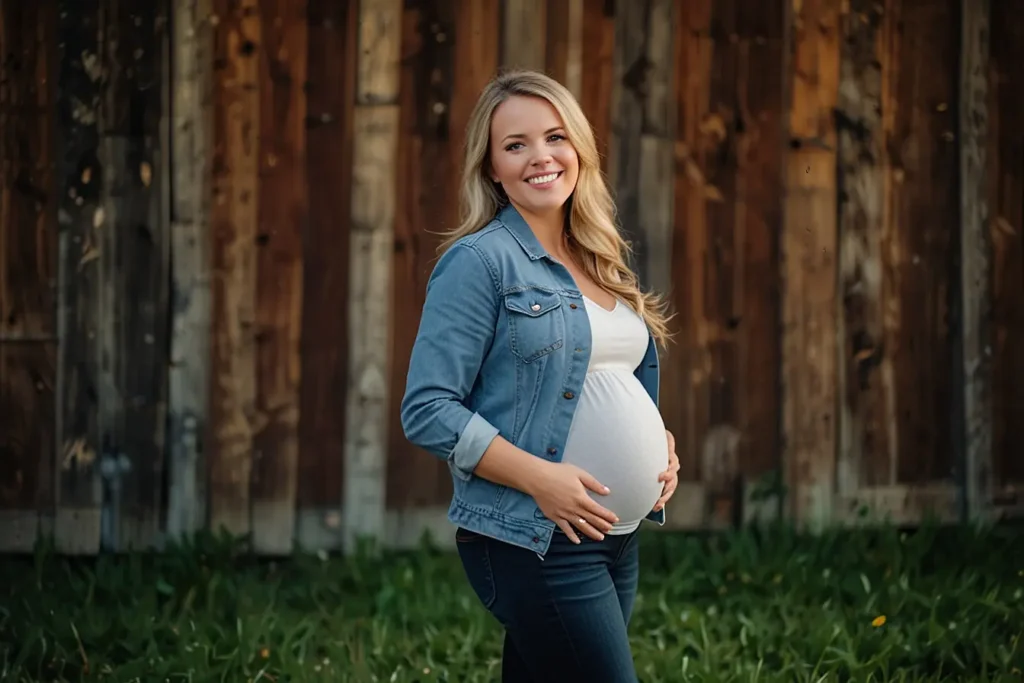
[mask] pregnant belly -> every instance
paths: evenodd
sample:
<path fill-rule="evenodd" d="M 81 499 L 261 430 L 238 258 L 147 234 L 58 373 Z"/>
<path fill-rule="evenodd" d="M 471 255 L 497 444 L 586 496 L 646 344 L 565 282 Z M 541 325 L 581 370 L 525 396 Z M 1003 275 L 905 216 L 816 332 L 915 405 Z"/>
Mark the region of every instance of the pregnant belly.
<path fill-rule="evenodd" d="M 637 379 L 629 372 L 598 371 L 588 374 L 572 424 L 562 460 L 581 467 L 610 489 L 610 494 L 589 493 L 595 500 L 619 516 L 618 528 L 634 526 L 650 512 L 661 494 L 663 482 L 658 481 L 658 476 L 668 465 L 668 449 L 665 428 L 658 409 Z"/>

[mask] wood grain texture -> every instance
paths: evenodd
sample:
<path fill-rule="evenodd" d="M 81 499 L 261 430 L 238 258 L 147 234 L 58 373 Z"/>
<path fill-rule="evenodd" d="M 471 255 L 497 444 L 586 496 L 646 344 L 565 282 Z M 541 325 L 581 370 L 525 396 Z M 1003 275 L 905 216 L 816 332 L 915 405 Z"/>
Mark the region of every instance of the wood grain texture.
<path fill-rule="evenodd" d="M 253 550 L 262 554 L 288 554 L 294 533 L 298 471 L 299 384 L 301 376 L 300 340 L 303 302 L 303 242 L 307 224 L 308 200 L 306 169 L 306 130 L 307 26 L 306 3 L 287 0 L 260 0 L 262 33 L 260 66 L 259 155 L 260 190 L 258 199 L 256 345 L 257 373 L 256 417 L 258 426 L 254 434 L 251 500 Z"/>
<path fill-rule="evenodd" d="M 353 128 L 353 156 L 348 313 L 350 333 L 346 411 L 346 447 L 342 521 L 344 549 L 350 551 L 361 536 L 381 538 L 384 532 L 389 413 L 389 391 L 391 331 L 390 289 L 396 206 L 396 187 L 400 108 L 399 99 L 402 7 L 399 0 L 364 0 L 360 5 L 359 65 Z"/>
<path fill-rule="evenodd" d="M 959 447 L 963 449 L 965 490 L 968 515 L 973 520 L 983 521 L 991 516 L 994 490 L 992 439 L 991 287 L 992 244 L 989 219 L 989 181 L 987 159 L 989 101 L 990 7 L 988 0 L 962 0 L 960 7 L 961 34 L 960 41 L 959 109 L 960 261 L 960 338 L 962 358 L 958 359 L 962 375 L 954 385 L 962 393 L 963 421 Z"/>
<path fill-rule="evenodd" d="M 680 341 L 670 349 L 662 370 L 667 373 L 666 408 L 677 436 L 677 452 L 684 458 L 686 478 L 701 480 L 706 488 L 707 522 L 719 525 L 738 524 L 744 517 L 745 491 L 778 473 L 778 308 L 777 237 L 781 224 L 784 15 L 782 2 L 689 2 L 676 23 L 677 114 L 675 152 L 676 239 L 672 249 L 673 305 L 680 315 L 674 324 Z"/>
<path fill-rule="evenodd" d="M 894 319 L 892 352 L 898 429 L 896 451 L 895 484 L 936 482 L 950 478 L 954 472 L 952 383 L 955 371 L 953 340 L 956 334 L 959 246 L 958 148 L 955 134 L 958 118 L 958 1 L 905 0 L 894 4 L 896 26 L 892 76 L 887 80 L 892 121 L 886 122 L 890 172 L 892 239 L 886 239 L 886 276 L 891 279 L 892 297 L 899 300 L 898 323 Z"/>
<path fill-rule="evenodd" d="M 56 418 L 58 487 L 54 527 L 56 549 L 65 554 L 93 554 L 99 549 L 102 487 L 97 459 L 101 450 L 99 417 L 100 391 L 101 278 L 98 225 L 102 223 L 105 179 L 100 147 L 101 86 L 100 1 L 58 2 L 58 43 L 56 167 L 59 235 L 58 288 L 58 373 L 56 393 L 57 411 Z"/>
<path fill-rule="evenodd" d="M 992 241 L 991 282 L 992 331 L 991 346 L 993 383 L 992 394 L 994 503 L 1000 507 L 1019 506 L 1024 502 L 1024 449 L 1024 399 L 1021 388 L 1024 371 L 1024 308 L 1024 125 L 1024 73 L 1019 69 L 1024 60 L 1024 23 L 1019 20 L 1019 6 L 1012 0 L 991 0 L 991 59 L 989 129 L 990 206 L 988 228 Z"/>
<path fill-rule="evenodd" d="M 407 442 L 399 418 L 410 356 L 419 325 L 429 275 L 435 262 L 440 232 L 456 228 L 458 200 L 456 176 L 459 148 L 453 144 L 451 118 L 457 46 L 464 40 L 471 45 L 475 35 L 462 36 L 456 23 L 457 2 L 453 0 L 424 0 L 406 5 L 403 17 L 402 63 L 398 155 L 397 164 L 401 202 L 395 218 L 394 254 L 392 264 L 391 302 L 393 325 L 391 333 L 389 416 L 390 425 L 387 470 L 387 508 L 402 509 L 428 506 L 450 501 L 452 486 L 448 465 Z"/>
<path fill-rule="evenodd" d="M 546 70 L 549 75 L 567 87 L 578 101 L 582 96 L 583 62 L 583 22 L 584 0 L 561 0 L 546 3 L 546 35 L 545 52 Z"/>
<path fill-rule="evenodd" d="M 611 101 L 612 115 L 609 179 L 614 192 L 620 226 L 632 249 L 634 267 L 643 288 L 666 293 L 670 286 L 669 246 L 671 241 L 672 201 L 669 183 L 672 165 L 671 126 L 675 103 L 670 95 L 673 91 L 673 53 L 672 48 L 673 2 L 661 0 L 645 0 L 641 3 L 621 2 L 616 6 L 615 23 L 614 78 Z"/>
<path fill-rule="evenodd" d="M 502 14 L 500 39 L 501 68 L 520 68 L 546 71 L 547 0 L 496 0 L 501 2 Z"/>
<path fill-rule="evenodd" d="M 217 19 L 214 50 L 216 69 L 214 91 L 215 97 L 212 229 L 212 331 L 210 420 L 211 436 L 208 468 L 209 524 L 211 531 L 246 535 L 251 531 L 250 506 L 251 458 L 256 421 L 256 241 L 258 233 L 259 171 L 259 141 L 261 26 L 258 0 L 217 0 L 214 6 Z"/>
<path fill-rule="evenodd" d="M 896 1 L 885 3 L 855 0 L 843 20 L 843 48 L 837 117 L 838 149 L 840 289 L 840 333 L 843 343 L 840 359 L 840 449 L 837 465 L 837 488 L 841 495 L 851 495 L 863 486 L 894 485 L 896 478 L 898 419 L 892 354 L 899 325 L 900 302 L 894 297 L 888 256 L 893 227 L 887 205 L 889 198 L 886 140 L 889 129 L 883 123 L 892 101 L 885 87 L 891 78 Z"/>
<path fill-rule="evenodd" d="M 613 81 L 615 30 L 615 3 L 607 0 L 583 0 L 582 21 L 582 59 L 584 66 L 581 78 L 579 101 L 584 112 L 591 124 L 602 159 L 602 171 L 608 172 L 612 109 L 609 105 Z"/>
<path fill-rule="evenodd" d="M 0 341 L 50 342 L 55 339 L 57 243 L 54 174 L 54 62 L 56 55 L 54 7 L 3 0 L 0 4 L 0 126 Z"/>
<path fill-rule="evenodd" d="M 104 27 L 106 76 L 103 109 L 105 199 L 103 220 L 93 221 L 100 234 L 104 300 L 102 340 L 101 430 L 102 464 L 107 475 L 110 511 L 104 525 L 103 544 L 111 549 L 126 550 L 153 547 L 159 543 L 165 502 L 163 477 L 166 420 L 170 237 L 167 215 L 167 172 L 164 88 L 155 85 L 166 83 L 167 16 L 162 3 L 149 2 L 134 6 L 115 2 L 106 10 Z"/>
<path fill-rule="evenodd" d="M 782 453 L 788 491 L 787 512 L 794 521 L 813 530 L 827 526 L 832 518 L 836 454 L 837 355 L 834 342 L 837 338 L 836 133 L 832 117 L 838 94 L 840 50 L 840 0 L 793 0 L 790 17 L 792 46 L 790 114 L 788 124 L 791 145 L 785 163 L 786 172 L 784 218 L 780 248 L 782 316 Z"/>
<path fill-rule="evenodd" d="M 351 193 L 341 190 L 352 185 L 352 133 L 356 67 L 357 1 L 311 0 L 308 10 L 307 165 L 309 213 L 305 236 L 302 339 L 302 371 L 300 395 L 298 509 L 332 509 L 336 515 L 341 505 L 344 452 L 348 338 L 348 273 Z M 336 523 L 330 530 L 337 535 L 340 530 Z"/>
<path fill-rule="evenodd" d="M 171 222 L 170 361 L 168 369 L 167 503 L 166 532 L 174 540 L 201 530 L 206 524 L 206 464 L 209 399 L 211 315 L 210 271 L 213 116 L 213 0 L 191 0 L 174 4 L 172 42 L 170 50 L 172 81 L 170 85 L 173 117 L 171 124 Z"/>
<path fill-rule="evenodd" d="M 0 552 L 30 552 L 37 539 L 40 515 L 52 519 L 54 502 L 55 424 L 55 387 L 57 378 L 56 305 L 57 242 L 53 128 L 55 113 L 56 6 L 45 7 L 6 0 L 0 2 L 0 512 Z"/>

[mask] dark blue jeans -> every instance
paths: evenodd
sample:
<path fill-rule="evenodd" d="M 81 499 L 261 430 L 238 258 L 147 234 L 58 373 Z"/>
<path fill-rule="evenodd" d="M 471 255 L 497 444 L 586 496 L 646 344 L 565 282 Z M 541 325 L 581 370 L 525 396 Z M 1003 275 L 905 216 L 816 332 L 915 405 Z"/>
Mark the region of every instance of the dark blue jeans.
<path fill-rule="evenodd" d="M 502 683 L 637 683 L 637 677 L 626 632 L 636 593 L 639 569 L 637 531 L 627 535 L 608 535 L 600 542 L 584 537 L 578 546 L 557 530 L 543 560 L 534 552 L 459 528 L 456 533 L 457 546 L 469 583 L 484 606 L 505 628 L 502 670 Z"/>

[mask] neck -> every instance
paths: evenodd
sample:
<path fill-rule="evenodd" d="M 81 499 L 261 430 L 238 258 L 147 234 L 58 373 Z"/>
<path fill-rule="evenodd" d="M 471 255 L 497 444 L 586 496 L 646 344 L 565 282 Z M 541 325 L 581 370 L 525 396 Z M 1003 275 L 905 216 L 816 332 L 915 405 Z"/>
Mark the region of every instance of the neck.
<path fill-rule="evenodd" d="M 524 220 L 531 229 L 543 248 L 552 256 L 560 260 L 567 255 L 564 237 L 564 206 L 546 213 L 534 213 L 516 205 L 516 208 Z"/>

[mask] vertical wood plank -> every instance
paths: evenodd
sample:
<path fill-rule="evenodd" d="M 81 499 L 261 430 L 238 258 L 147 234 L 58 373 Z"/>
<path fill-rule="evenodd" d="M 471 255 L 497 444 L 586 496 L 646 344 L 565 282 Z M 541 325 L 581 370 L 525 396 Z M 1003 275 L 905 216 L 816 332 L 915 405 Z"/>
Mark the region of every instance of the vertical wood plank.
<path fill-rule="evenodd" d="M 777 238 L 781 224 L 781 175 L 785 14 L 782 1 L 729 0 L 687 3 L 676 24 L 677 126 L 675 146 L 675 238 L 672 248 L 673 303 L 680 316 L 674 321 L 678 342 L 670 347 L 662 367 L 667 376 L 664 410 L 676 437 L 685 480 L 700 480 L 704 493 L 703 522 L 715 528 L 739 523 L 754 510 L 744 511 L 744 490 L 763 485 L 762 478 L 778 476 L 778 299 Z"/>
<path fill-rule="evenodd" d="M 1024 354 L 1019 353 L 1024 344 L 1024 271 L 1024 126 L 1019 125 L 1024 118 L 1024 73 L 1019 69 L 1024 60 L 1024 22 L 1019 21 L 1019 5 L 1013 0 L 991 0 L 991 53 L 992 63 L 989 151 L 991 206 L 989 224 L 993 252 L 991 265 L 992 295 L 992 371 L 994 499 L 1002 505 L 1019 505 L 1024 494 L 1024 458 L 1019 457 L 1024 450 L 1024 403 L 1021 399 L 1021 379 L 1024 375 Z"/>
<path fill-rule="evenodd" d="M 58 485 L 53 538 L 58 551 L 67 554 L 91 554 L 99 551 L 102 487 L 97 459 L 101 447 L 99 426 L 100 378 L 99 352 L 101 284 L 99 238 L 104 192 L 104 174 L 99 155 L 102 82 L 99 0 L 62 1 L 57 4 L 59 58 L 57 109 L 57 180 L 59 237 L 58 298 L 58 375 L 56 392 L 57 410 L 56 416 Z"/>
<path fill-rule="evenodd" d="M 672 292 L 673 309 L 676 315 L 672 323 L 676 341 L 662 362 L 663 382 L 666 388 L 661 404 L 667 427 L 676 435 L 676 449 L 680 459 L 680 480 L 693 481 L 700 477 L 699 456 L 704 435 L 708 429 L 708 398 L 709 376 L 707 350 L 709 327 L 705 322 L 705 292 L 708 275 L 708 198 L 705 190 L 708 152 L 712 138 L 704 134 L 704 122 L 709 110 L 711 66 L 714 53 L 711 34 L 712 0 L 686 3 L 677 14 L 675 55 L 677 104 L 674 151 L 676 170 L 674 186 L 676 200 L 675 215 L 675 238 L 671 247 L 675 281 Z"/>
<path fill-rule="evenodd" d="M 852 495 L 862 486 L 895 485 L 898 422 L 892 351 L 894 347 L 893 327 L 898 325 L 899 303 L 886 276 L 889 223 L 885 141 L 887 130 L 883 125 L 883 112 L 888 113 L 890 102 L 884 87 L 890 78 L 891 65 L 888 53 L 897 0 L 890 0 L 889 6 L 869 0 L 853 0 L 843 23 L 843 48 L 837 117 L 839 193 L 839 234 L 841 315 L 839 321 L 842 346 L 839 375 L 840 415 L 840 441 L 837 468 L 837 488 L 841 495 Z"/>
<path fill-rule="evenodd" d="M 582 17 L 582 61 L 585 65 L 581 77 L 579 101 L 591 124 L 602 161 L 602 171 L 608 172 L 612 109 L 610 105 L 612 86 L 614 79 L 615 3 L 609 0 L 583 0 Z"/>
<path fill-rule="evenodd" d="M 421 508 L 442 503 L 451 496 L 450 474 L 446 464 L 407 443 L 398 416 L 428 278 L 436 257 L 437 233 L 455 228 L 458 204 L 455 156 L 458 152 L 450 135 L 450 113 L 455 74 L 454 50 L 461 40 L 472 41 L 472 35 L 461 36 L 455 24 L 456 3 L 452 0 L 422 0 L 406 4 L 403 14 L 400 101 L 401 114 L 397 158 L 401 195 L 395 222 L 395 250 L 392 266 L 391 303 L 393 314 L 391 365 L 390 421 L 387 478 L 387 504 L 389 509 Z"/>
<path fill-rule="evenodd" d="M 213 372 L 209 415 L 211 436 L 208 470 L 209 526 L 214 533 L 224 530 L 232 534 L 247 534 L 251 531 L 250 500 L 251 457 L 256 420 L 256 371 L 255 324 L 257 210 L 259 193 L 259 133 L 260 87 L 259 70 L 261 25 L 258 0 L 215 0 L 216 31 L 214 51 L 216 70 L 214 93 L 215 102 L 213 179 L 212 312 L 213 323 L 211 365 Z"/>
<path fill-rule="evenodd" d="M 501 67 L 506 68 L 521 68 L 545 71 L 546 58 L 547 8 L 548 0 L 500 0 L 502 4 L 501 44 Z"/>
<path fill-rule="evenodd" d="M 169 227 L 166 220 L 166 159 L 165 110 L 167 13 L 162 2 L 145 2 L 138 5 L 115 2 L 105 9 L 104 34 L 105 95 L 102 107 L 105 193 L 104 218 L 93 221 L 101 236 L 100 261 L 105 274 L 102 343 L 103 392 L 100 399 L 102 465 L 108 476 L 110 511 L 104 522 L 104 546 L 125 551 L 154 546 L 159 542 L 163 504 L 163 461 L 166 421 L 167 317 L 169 298 Z"/>
<path fill-rule="evenodd" d="M 206 488 L 205 465 L 209 397 L 211 316 L 210 287 L 210 200 L 212 192 L 211 163 L 212 158 L 213 6 L 212 0 L 192 0 L 174 3 L 171 56 L 173 125 L 171 157 L 171 282 L 170 361 L 168 371 L 168 494 L 166 531 L 173 540 L 199 531 L 206 522 Z"/>
<path fill-rule="evenodd" d="M 304 255 L 302 350 L 299 438 L 299 542 L 310 547 L 325 532 L 340 546 L 340 510 L 343 479 L 348 340 L 348 275 L 351 203 L 352 153 L 352 137 L 357 37 L 358 0 L 310 0 L 308 11 L 307 167 L 309 212 Z"/>
<path fill-rule="evenodd" d="M 257 373 L 257 428 L 253 436 L 254 458 L 251 496 L 253 549 L 260 554 L 287 554 L 292 548 L 295 526 L 298 455 L 299 388 L 301 372 L 300 340 L 302 315 L 303 241 L 307 221 L 306 142 L 307 15 L 305 2 L 286 0 L 260 0 L 262 34 L 260 68 L 260 188 L 258 208 L 256 341 Z"/>
<path fill-rule="evenodd" d="M 610 178 L 615 193 L 620 224 L 632 246 L 636 270 L 643 288 L 668 293 L 671 286 L 670 261 L 673 204 L 671 183 L 673 159 L 672 128 L 675 103 L 672 98 L 673 49 L 672 44 L 673 2 L 664 0 L 646 0 L 642 3 L 621 2 L 617 5 L 615 24 L 615 77 L 612 96 L 613 115 Z"/>
<path fill-rule="evenodd" d="M 346 449 L 342 520 L 344 549 L 351 552 L 360 537 L 384 538 L 385 529 L 386 472 L 389 422 L 390 288 L 396 202 L 397 147 L 399 132 L 399 97 L 402 6 L 400 0 L 361 0 L 359 14 L 359 60 L 353 132 L 354 139 L 351 220 L 349 300 L 349 378 L 346 408 Z"/>
<path fill-rule="evenodd" d="M 787 505 L 789 515 L 799 524 L 817 530 L 827 525 L 832 515 L 836 454 L 837 353 L 835 347 L 837 337 L 836 132 L 832 121 L 838 93 L 840 50 L 840 0 L 794 0 L 790 6 L 791 66 L 791 91 L 789 123 L 790 148 L 786 162 L 785 201 L 781 243 L 782 319 L 782 443 L 789 497 Z"/>
<path fill-rule="evenodd" d="M 56 358 L 55 282 L 57 258 L 53 130 L 54 116 L 54 59 L 57 53 L 55 5 L 42 6 L 4 0 L 0 2 L 0 217 L 0 464 L 0 552 L 30 552 L 40 532 L 40 516 L 52 519 L 54 497 L 54 453 Z"/>
<path fill-rule="evenodd" d="M 961 331 L 962 357 L 957 363 L 962 373 L 959 389 L 963 392 L 963 412 L 962 439 L 967 509 L 971 520 L 983 520 L 989 516 L 994 489 L 993 484 L 991 379 L 991 265 L 992 247 L 989 221 L 987 160 L 990 9 L 989 0 L 962 0 L 960 6 L 961 39 L 959 92 L 960 202 Z"/>
<path fill-rule="evenodd" d="M 885 78 L 892 117 L 886 124 L 888 163 L 892 176 L 888 206 L 893 223 L 884 240 L 886 275 L 893 292 L 885 298 L 899 300 L 898 317 L 893 315 L 890 329 L 897 414 L 897 461 L 888 475 L 898 483 L 908 485 L 948 480 L 955 473 L 953 416 L 961 412 L 951 403 L 956 366 L 953 345 L 959 313 L 959 238 L 958 148 L 956 142 L 958 103 L 959 3 L 955 0 L 903 0 L 896 4 L 894 43 L 890 48 L 891 76 Z"/>
<path fill-rule="evenodd" d="M 547 74 L 566 86 L 578 101 L 582 95 L 583 53 L 583 9 L 584 0 L 562 0 L 547 3 L 545 56 Z"/>

